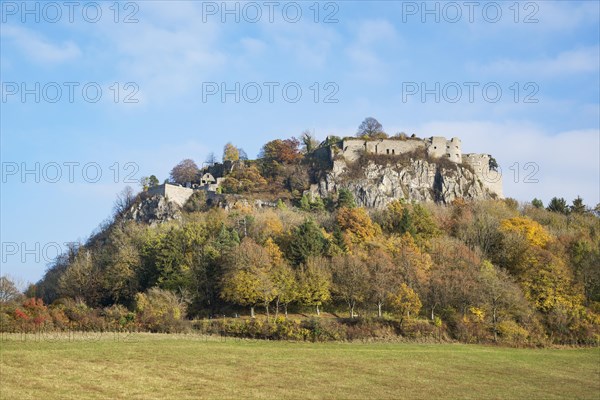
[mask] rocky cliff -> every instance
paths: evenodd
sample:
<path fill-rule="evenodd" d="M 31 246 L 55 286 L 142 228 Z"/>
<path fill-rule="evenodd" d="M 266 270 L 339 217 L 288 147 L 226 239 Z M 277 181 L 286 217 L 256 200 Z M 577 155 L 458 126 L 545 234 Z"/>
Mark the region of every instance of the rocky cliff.
<path fill-rule="evenodd" d="M 132 220 L 145 223 L 154 224 L 165 222 L 172 220 L 181 220 L 181 207 L 174 202 L 161 195 L 151 195 L 153 196 L 143 198 L 139 201 L 133 204 L 131 208 L 125 213 L 124 218 L 126 220 Z"/>
<path fill-rule="evenodd" d="M 395 199 L 404 199 L 409 201 L 426 202 L 448 203 L 457 198 L 463 198 L 471 200 L 495 198 L 502 195 L 493 191 L 483 177 L 468 166 L 460 164 L 440 164 L 430 160 L 415 159 L 407 163 L 397 163 L 391 162 L 383 163 L 371 161 L 360 167 L 349 165 L 342 159 L 334 161 L 332 170 L 326 173 L 319 183 L 311 186 L 311 195 L 325 197 L 343 189 L 348 189 L 354 196 L 358 205 L 371 208 L 382 208 Z"/>

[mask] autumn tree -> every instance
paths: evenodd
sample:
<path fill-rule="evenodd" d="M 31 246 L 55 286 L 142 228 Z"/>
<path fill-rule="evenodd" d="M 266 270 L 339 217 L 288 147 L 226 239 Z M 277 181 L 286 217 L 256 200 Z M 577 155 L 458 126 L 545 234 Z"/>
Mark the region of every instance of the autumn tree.
<path fill-rule="evenodd" d="M 368 299 L 370 286 L 370 278 L 369 271 L 364 262 L 354 255 L 347 254 L 343 256 L 337 256 L 332 258 L 332 266 L 334 290 L 338 297 L 342 299 L 348 306 L 350 317 L 354 319 L 356 306 L 362 304 Z"/>
<path fill-rule="evenodd" d="M 288 312 L 288 304 L 298 299 L 298 284 L 296 279 L 296 275 L 285 259 L 283 253 L 275 242 L 269 237 L 265 243 L 265 249 L 271 262 L 270 272 L 270 278 L 273 284 L 275 292 L 276 312 L 277 317 L 281 303 L 284 307 L 284 312 L 287 319 Z"/>
<path fill-rule="evenodd" d="M 259 154 L 261 169 L 264 176 L 273 179 L 283 179 L 287 176 L 289 180 L 294 181 L 294 175 L 290 174 L 291 166 L 298 164 L 302 157 L 299 147 L 300 142 L 295 138 L 285 139 L 286 140 L 276 139 L 265 144 Z"/>
<path fill-rule="evenodd" d="M 232 143 L 228 142 L 224 147 L 222 160 L 224 161 L 222 162 L 229 161 L 238 161 L 240 158 L 240 154 L 238 148 L 233 145 Z"/>
<path fill-rule="evenodd" d="M 180 162 L 172 169 L 170 173 L 170 177 L 171 181 L 183 185 L 195 181 L 199 172 L 199 170 L 196 164 L 193 160 L 189 159 L 185 159 Z"/>
<path fill-rule="evenodd" d="M 226 300 L 244 306 L 250 306 L 251 312 L 251 316 L 254 317 L 254 309 L 255 305 L 261 303 L 264 305 L 268 317 L 269 314 L 269 304 L 272 302 L 276 295 L 275 287 L 270 277 L 271 264 L 271 260 L 268 254 L 263 247 L 259 245 L 249 238 L 245 238 L 236 250 L 231 270 L 224 276 L 221 293 L 221 297 Z"/>
<path fill-rule="evenodd" d="M 221 186 L 224 193 L 235 193 L 233 194 L 260 192 L 263 191 L 267 188 L 267 181 L 262 176 L 256 166 L 252 165 L 250 166 L 246 166 L 234 169 L 232 173 L 228 174 L 223 181 Z"/>
<path fill-rule="evenodd" d="M 494 336 L 494 341 L 497 341 L 498 331 L 498 325 L 503 314 L 518 314 L 523 303 L 521 291 L 512 280 L 508 273 L 496 267 L 488 261 L 483 261 L 478 278 L 479 285 L 477 289 L 483 303 L 483 308 L 487 311 L 491 318 L 492 329 Z"/>
<path fill-rule="evenodd" d="M 348 236 L 350 241 L 354 243 L 359 243 L 373 238 L 379 234 L 380 230 L 378 226 L 374 224 L 364 208 L 340 208 L 337 213 L 336 220 L 339 226 Z"/>
<path fill-rule="evenodd" d="M 299 161 L 302 157 L 299 147 L 300 143 L 297 138 L 293 138 L 283 140 L 277 139 L 269 142 L 264 145 L 260 153 L 259 158 L 265 161 L 269 161 L 284 164 L 290 164 Z"/>
<path fill-rule="evenodd" d="M 398 315 L 400 319 L 401 325 L 405 319 L 418 314 L 421 309 L 422 305 L 421 301 L 418 295 L 414 290 L 404 283 L 401 283 L 397 290 L 389 295 L 389 300 L 390 306 Z"/>
<path fill-rule="evenodd" d="M 515 233 L 526 239 L 533 246 L 543 247 L 551 240 L 551 236 L 547 232 L 545 228 L 537 222 L 527 217 L 516 217 L 507 219 L 501 221 L 500 226 L 501 231 Z"/>
<path fill-rule="evenodd" d="M 431 256 L 422 250 L 416 243 L 413 237 L 408 232 L 401 236 L 394 236 L 388 239 L 386 246 L 392 258 L 398 278 L 400 278 L 412 287 L 418 288 L 426 285 L 432 265 Z"/>
<path fill-rule="evenodd" d="M 143 293 L 138 293 L 135 298 L 135 309 L 139 322 L 146 328 L 155 332 L 173 332 L 178 329 L 179 323 L 184 317 L 187 305 L 184 299 L 171 291 L 157 288 L 152 288 Z"/>
<path fill-rule="evenodd" d="M 87 250 L 79 253 L 74 261 L 61 276 L 59 282 L 60 291 L 63 296 L 74 298 L 74 299 L 79 298 L 89 300 L 89 296 L 96 283 L 96 275 L 94 271 L 92 260 L 92 256 L 91 251 Z"/>
<path fill-rule="evenodd" d="M 331 299 L 331 274 L 328 268 L 326 260 L 321 257 L 308 257 L 298 270 L 298 278 L 299 286 L 298 297 L 301 303 L 308 306 L 312 306 L 316 307 L 316 314 L 320 316 L 320 307 L 326 302 Z"/>
<path fill-rule="evenodd" d="M 369 251 L 366 262 L 370 277 L 371 298 L 376 303 L 378 311 L 378 317 L 382 317 L 382 309 L 389 295 L 392 291 L 399 281 L 399 275 L 397 269 L 388 253 L 384 251 L 380 248 L 376 248 Z"/>

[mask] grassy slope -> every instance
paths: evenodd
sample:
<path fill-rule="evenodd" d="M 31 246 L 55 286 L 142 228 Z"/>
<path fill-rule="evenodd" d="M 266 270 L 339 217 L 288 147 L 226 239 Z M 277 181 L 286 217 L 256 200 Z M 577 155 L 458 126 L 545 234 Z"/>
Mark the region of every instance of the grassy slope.
<path fill-rule="evenodd" d="M 600 398 L 600 349 L 536 350 L 512 349 L 467 345 L 373 344 L 261 342 L 191 338 L 163 335 L 138 335 L 119 341 L 106 337 L 97 341 L 84 340 L 22 341 L 14 338 L 0 342 L 1 354 L 0 399 L 80 399 L 84 398 L 155 399 L 228 398 L 265 398 L 270 399 L 293 398 L 368 398 L 375 399 L 408 398 L 515 399 Z"/>

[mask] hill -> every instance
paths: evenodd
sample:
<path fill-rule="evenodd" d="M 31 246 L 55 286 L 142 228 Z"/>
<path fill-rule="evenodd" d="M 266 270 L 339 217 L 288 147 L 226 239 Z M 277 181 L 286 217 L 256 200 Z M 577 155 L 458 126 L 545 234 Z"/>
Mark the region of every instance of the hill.
<path fill-rule="evenodd" d="M 545 345 L 551 343 L 594 344 L 600 339 L 600 233 L 597 216 L 577 199 L 570 208 L 555 198 L 546 211 L 538 201 L 525 205 L 501 197 L 501 187 L 482 179 L 494 170 L 495 160 L 484 154 L 485 166 L 471 162 L 478 156 L 435 153 L 437 144 L 455 145 L 459 139 L 342 139 L 330 137 L 318 146 L 305 137 L 303 151 L 297 139 L 275 140 L 266 144 L 257 160 L 239 159 L 240 150 L 228 143 L 222 163 L 211 162 L 201 169 L 187 159 L 173 169 L 170 183 L 160 185 L 154 177 L 138 195 L 128 192 L 120 197 L 113 219 L 85 242 L 57 259 L 41 281 L 26 292 L 32 299 L 3 308 L 3 326 L 12 329 L 62 329 L 68 325 L 84 329 L 104 329 L 108 326 L 166 332 L 193 328 L 207 333 L 288 339 L 344 340 L 365 337 L 422 337 L 469 342 L 501 342 L 513 345 Z M 257 319 L 235 318 L 240 315 L 255 315 L 257 307 L 266 314 L 266 326 Z M 333 317 L 313 320 L 325 308 Z M 305 316 L 298 319 L 286 319 L 288 310 Z M 224 317 L 234 318 L 193 322 L 189 319 Z"/>

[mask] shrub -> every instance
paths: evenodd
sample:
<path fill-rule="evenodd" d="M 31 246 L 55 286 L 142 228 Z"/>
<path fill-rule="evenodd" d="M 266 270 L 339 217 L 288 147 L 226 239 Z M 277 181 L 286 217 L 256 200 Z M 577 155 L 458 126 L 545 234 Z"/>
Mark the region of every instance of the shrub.
<path fill-rule="evenodd" d="M 501 342 L 512 345 L 517 346 L 521 346 L 527 344 L 529 333 L 526 329 L 520 326 L 515 322 L 511 320 L 507 320 L 499 323 L 498 326 L 498 331 L 500 336 Z"/>
<path fill-rule="evenodd" d="M 165 333 L 180 332 L 186 329 L 186 325 L 182 318 L 185 313 L 186 308 L 184 303 L 178 298 L 176 294 L 170 291 L 157 288 L 151 288 L 145 293 L 140 293 L 136 294 L 136 320 L 141 328 L 154 332 L 167 332 Z"/>

